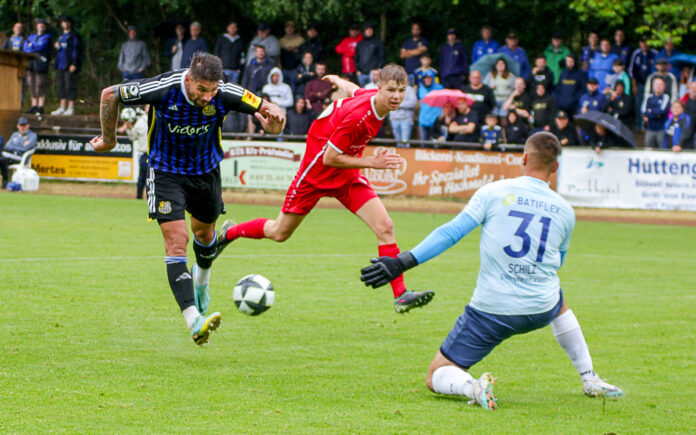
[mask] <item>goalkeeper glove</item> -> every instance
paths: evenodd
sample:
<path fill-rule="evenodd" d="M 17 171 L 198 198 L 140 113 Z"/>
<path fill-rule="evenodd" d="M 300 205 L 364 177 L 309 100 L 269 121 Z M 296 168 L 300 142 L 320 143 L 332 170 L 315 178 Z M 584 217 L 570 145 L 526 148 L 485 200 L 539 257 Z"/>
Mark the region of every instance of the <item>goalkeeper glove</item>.
<path fill-rule="evenodd" d="M 384 256 L 371 259 L 372 265 L 366 267 L 361 270 L 361 279 L 366 285 L 375 288 L 380 287 L 392 281 L 401 275 L 405 271 L 414 267 L 418 264 L 414 256 L 408 251 L 400 253 L 397 257 L 392 257 Z"/>

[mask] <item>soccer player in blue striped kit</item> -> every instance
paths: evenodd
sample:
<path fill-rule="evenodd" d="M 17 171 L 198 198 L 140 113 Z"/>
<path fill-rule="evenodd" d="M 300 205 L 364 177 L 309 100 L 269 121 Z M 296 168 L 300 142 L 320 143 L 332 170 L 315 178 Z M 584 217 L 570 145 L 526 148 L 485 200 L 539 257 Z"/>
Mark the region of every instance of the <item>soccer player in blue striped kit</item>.
<path fill-rule="evenodd" d="M 221 127 L 226 114 L 232 110 L 254 115 L 266 131 L 272 134 L 281 134 L 285 123 L 285 114 L 277 105 L 265 101 L 244 88 L 223 81 L 222 61 L 216 56 L 205 53 L 195 53 L 189 68 L 109 87 L 102 91 L 100 117 L 103 136 L 92 139 L 91 144 L 96 152 L 110 151 L 116 144 L 115 134 L 119 103 L 130 105 L 150 104 L 149 129 L 148 177 L 146 182 L 149 217 L 158 221 L 164 240 L 166 254 L 165 261 L 170 286 L 196 344 L 201 345 L 208 341 L 210 333 L 220 325 L 221 313 L 206 314 L 210 300 L 208 286 L 211 264 L 216 256 L 216 219 L 226 211 L 221 195 L 221 182 L 219 164 L 225 155 L 221 146 Z M 188 230 L 186 226 L 185 211 L 189 212 L 194 241 L 193 246 L 197 262 L 190 272 L 187 265 Z"/>
<path fill-rule="evenodd" d="M 591 357 L 577 318 L 565 302 L 557 273 L 567 253 L 576 216 L 569 203 L 549 187 L 548 180 L 558 167 L 557 158 L 561 151 L 561 145 L 553 133 L 541 132 L 533 135 L 526 142 L 522 159 L 522 177 L 494 182 L 480 188 L 460 214 L 451 221 L 436 229 L 411 251 L 402 252 L 397 258 L 381 257 L 372 260 L 372 265 L 363 269 L 361 279 L 375 288 L 384 285 L 396 276 L 441 254 L 478 226 L 482 226 L 480 242 L 480 268 L 476 287 L 469 303 L 431 362 L 426 379 L 427 387 L 436 393 L 465 396 L 489 411 L 498 407 L 493 392 L 494 379 L 489 372 L 476 379 L 468 373 L 469 368 L 481 360 L 506 338 L 551 325 L 555 338 L 568 355 L 581 377 L 585 394 L 589 396 L 619 397 L 624 393 L 618 388 L 603 381 L 595 374 Z"/>

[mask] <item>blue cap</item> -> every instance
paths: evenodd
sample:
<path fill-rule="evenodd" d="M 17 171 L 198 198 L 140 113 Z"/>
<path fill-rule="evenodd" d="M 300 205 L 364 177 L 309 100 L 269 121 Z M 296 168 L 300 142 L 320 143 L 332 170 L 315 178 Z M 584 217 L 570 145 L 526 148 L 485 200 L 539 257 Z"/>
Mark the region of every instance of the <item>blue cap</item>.
<path fill-rule="evenodd" d="M 424 78 L 426 77 L 435 78 L 436 76 L 435 72 L 431 70 L 427 70 L 423 72 L 423 76 Z"/>

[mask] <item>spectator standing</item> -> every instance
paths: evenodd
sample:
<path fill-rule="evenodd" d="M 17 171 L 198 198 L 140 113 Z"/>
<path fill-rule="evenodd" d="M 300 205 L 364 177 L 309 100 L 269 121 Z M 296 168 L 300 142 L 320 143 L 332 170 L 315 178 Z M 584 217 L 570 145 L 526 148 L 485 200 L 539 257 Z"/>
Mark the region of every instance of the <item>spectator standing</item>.
<path fill-rule="evenodd" d="M 134 175 L 137 175 L 136 194 L 136 199 L 142 199 L 146 181 L 147 170 L 148 138 L 148 131 L 147 114 L 139 109 L 135 109 L 130 107 L 126 107 L 121 112 L 119 117 L 124 124 L 115 131 L 120 134 L 126 133 L 131 141 L 133 149 Z"/>
<path fill-rule="evenodd" d="M 306 86 L 304 94 L 314 112 L 318 115 L 323 111 L 329 100 L 332 90 L 332 86 L 330 82 L 321 79 L 327 74 L 327 65 L 323 62 L 320 61 L 315 63 L 315 78 L 309 81 Z"/>
<path fill-rule="evenodd" d="M 165 57 L 170 58 L 170 71 L 178 70 L 182 68 L 182 63 L 184 43 L 186 42 L 186 29 L 183 23 L 177 23 L 175 26 L 175 36 L 167 40 L 165 44 Z"/>
<path fill-rule="evenodd" d="M 25 152 L 35 148 L 38 140 L 36 133 L 30 130 L 29 122 L 26 117 L 22 116 L 17 120 L 17 131 L 12 134 L 4 147 L 3 151 L 7 155 L 0 154 L 0 175 L 2 175 L 2 188 L 6 188 L 9 180 L 8 165 L 20 162 L 22 157 Z"/>
<path fill-rule="evenodd" d="M 214 49 L 215 55 L 221 59 L 223 64 L 223 71 L 228 81 L 236 84 L 239 83 L 242 67 L 245 63 L 245 51 L 243 39 L 238 35 L 238 26 L 235 21 L 231 21 L 226 28 L 226 32 L 218 37 Z"/>
<path fill-rule="evenodd" d="M 599 35 L 595 32 L 590 32 L 588 36 L 588 45 L 584 47 L 583 46 L 581 59 L 582 65 L 582 69 L 585 71 L 589 71 L 590 68 L 596 54 L 600 52 L 599 43 Z"/>
<path fill-rule="evenodd" d="M 277 67 L 273 67 L 270 71 L 267 77 L 267 82 L 262 89 L 262 94 L 268 95 L 270 101 L 276 104 L 284 110 L 286 111 L 293 106 L 294 102 L 292 91 L 289 85 L 283 82 L 283 73 L 281 69 Z"/>
<path fill-rule="evenodd" d="M 644 98 L 645 84 L 650 74 L 654 73 L 655 67 L 655 62 L 657 58 L 657 51 L 648 47 L 646 39 L 642 39 L 639 43 L 639 48 L 632 53 L 628 70 L 629 75 L 632 81 L 632 88 L 635 95 L 634 103 L 634 107 L 640 107 Z M 636 110 L 636 125 L 642 128 L 642 117 L 640 110 Z"/>
<path fill-rule="evenodd" d="M 668 38 L 665 42 L 663 48 L 657 53 L 657 58 L 665 58 L 668 62 L 667 72 L 669 72 L 675 76 L 673 77 L 681 77 L 681 70 L 677 65 L 673 65 L 669 63 L 669 59 L 673 56 L 680 53 L 680 51 L 676 49 L 672 38 Z M 669 86 L 667 86 L 666 90 L 669 90 Z"/>
<path fill-rule="evenodd" d="M 32 106 L 26 113 L 34 113 L 40 115 L 44 113 L 45 96 L 49 59 L 51 47 L 51 36 L 47 32 L 47 23 L 42 19 L 37 21 L 36 28 L 36 32 L 29 35 L 24 42 L 23 47 L 23 51 L 27 53 L 35 53 L 37 56 L 29 62 L 27 73 L 27 83 L 30 93 Z"/>
<path fill-rule="evenodd" d="M 2 46 L 3 49 L 8 50 L 17 51 L 21 51 L 24 43 L 23 28 L 23 24 L 20 22 L 16 22 L 13 26 L 12 35 L 5 40 Z"/>
<path fill-rule="evenodd" d="M 641 109 L 646 124 L 645 141 L 645 147 L 652 148 L 658 148 L 663 146 L 665 133 L 664 127 L 667 120 L 670 107 L 670 99 L 669 95 L 665 93 L 665 82 L 660 78 L 655 78 L 653 82 L 653 93 L 645 100 Z"/>
<path fill-rule="evenodd" d="M 293 108 L 287 112 L 287 122 L 284 130 L 284 134 L 289 135 L 306 135 L 313 121 L 316 117 L 316 114 L 309 108 L 307 106 L 306 100 L 302 97 L 297 97 Z"/>
<path fill-rule="evenodd" d="M 528 136 L 528 123 L 524 120 L 520 118 L 514 110 L 512 110 L 507 113 L 505 120 L 504 133 L 505 142 L 512 144 L 524 144 Z"/>
<path fill-rule="evenodd" d="M 407 86 L 405 95 L 398 109 L 389 113 L 389 118 L 394 138 L 397 142 L 397 146 L 408 147 L 412 132 L 414 122 L 415 110 L 418 103 L 416 92 L 412 86 Z"/>
<path fill-rule="evenodd" d="M 479 130 L 478 126 L 479 120 L 476 113 L 470 110 L 470 108 L 466 99 L 463 98 L 458 100 L 457 107 L 457 115 L 454 121 L 449 126 L 449 133 L 454 135 L 452 140 L 456 142 L 472 142 L 477 143 L 479 140 Z"/>
<path fill-rule="evenodd" d="M 553 73 L 553 87 L 557 86 L 559 82 L 562 68 L 562 64 L 571 53 L 569 49 L 564 45 L 560 33 L 557 32 L 552 35 L 551 42 L 544 52 L 544 56 L 546 60 L 548 67 Z"/>
<path fill-rule="evenodd" d="M 138 39 L 137 34 L 137 30 L 135 26 L 128 26 L 128 40 L 122 44 L 120 51 L 118 63 L 118 68 L 122 73 L 124 81 L 144 78 L 144 70 L 150 65 L 150 59 L 148 50 L 144 41 Z"/>
<path fill-rule="evenodd" d="M 375 69 L 379 70 L 384 64 L 384 47 L 382 42 L 379 38 L 375 37 L 375 29 L 373 24 L 369 23 L 364 25 L 363 35 L 363 39 L 357 43 L 354 57 L 358 83 L 362 88 L 371 79 L 370 72 Z"/>
<path fill-rule="evenodd" d="M 486 55 L 496 53 L 500 47 L 499 43 L 496 40 L 492 39 L 492 30 L 490 26 L 484 25 L 481 29 L 481 39 L 475 42 L 472 49 L 471 64 L 475 63 L 477 60 Z"/>
<path fill-rule="evenodd" d="M 349 35 L 342 40 L 335 48 L 336 53 L 342 56 L 341 60 L 342 66 L 342 73 L 346 74 L 350 77 L 351 81 L 356 81 L 355 76 L 356 71 L 355 60 L 355 54 L 358 43 L 363 39 L 363 35 L 360 32 L 358 24 L 352 24 L 349 29 Z"/>
<path fill-rule="evenodd" d="M 306 42 L 303 36 L 296 34 L 296 25 L 294 21 L 290 20 L 285 22 L 284 30 L 286 34 L 278 40 L 281 49 L 280 56 L 280 61 L 283 73 L 289 81 L 287 83 L 292 85 L 292 71 L 296 69 L 299 65 L 301 60 L 300 57 L 299 47 Z"/>
<path fill-rule="evenodd" d="M 597 79 L 599 86 L 599 90 L 602 92 L 607 85 L 606 78 L 607 75 L 612 73 L 613 69 L 613 62 L 618 59 L 617 55 L 611 52 L 611 46 L 608 39 L 602 39 L 600 43 L 600 51 L 595 54 L 589 70 L 589 77 Z"/>
<path fill-rule="evenodd" d="M 535 65 L 528 79 L 528 88 L 533 90 L 536 86 L 536 84 L 542 84 L 546 89 L 546 93 L 550 94 L 552 90 L 554 81 L 554 76 L 552 71 L 547 65 L 546 59 L 543 54 L 535 57 Z"/>
<path fill-rule="evenodd" d="M 575 56 L 570 53 L 565 60 L 565 68 L 561 71 L 558 83 L 554 89 L 553 94 L 559 108 L 568 113 L 577 113 L 580 98 L 585 89 L 585 73 L 578 67 Z"/>
<path fill-rule="evenodd" d="M 313 54 L 307 50 L 302 56 L 302 60 L 300 64 L 293 72 L 293 78 L 292 82 L 294 86 L 293 94 L 296 96 L 303 96 L 306 84 L 311 80 L 317 77 L 316 76 Z"/>
<path fill-rule="evenodd" d="M 454 135 L 449 132 L 449 126 L 456 119 L 457 114 L 453 104 L 447 100 L 444 105 L 440 114 L 433 125 L 432 130 L 432 138 L 439 142 L 451 141 Z"/>
<path fill-rule="evenodd" d="M 627 66 L 631 52 L 630 46 L 626 43 L 625 32 L 621 29 L 615 30 L 614 39 L 614 44 L 611 49 L 612 52 L 617 55 L 620 60 Z"/>
<path fill-rule="evenodd" d="M 562 146 L 566 146 L 579 145 L 580 143 L 576 130 L 572 123 L 570 122 L 568 113 L 562 110 L 556 114 L 554 123 L 551 127 L 550 132 L 554 134 L 559 140 Z"/>
<path fill-rule="evenodd" d="M 255 47 L 258 45 L 262 45 L 265 49 L 266 57 L 275 65 L 276 62 L 281 52 L 280 44 L 277 38 L 271 34 L 269 25 L 265 22 L 261 22 L 257 28 L 257 34 L 251 41 L 246 57 L 247 66 L 255 57 Z"/>
<path fill-rule="evenodd" d="M 605 96 L 608 99 L 607 112 L 627 126 L 631 126 L 633 123 L 633 112 L 632 97 L 626 93 L 624 89 L 625 85 L 623 81 L 616 81 L 614 85 L 614 89 Z"/>
<path fill-rule="evenodd" d="M 490 150 L 497 146 L 503 140 L 503 133 L 501 128 L 498 124 L 498 117 L 493 114 L 488 114 L 485 118 L 485 125 L 481 128 L 480 137 L 480 141 L 482 142 L 484 150 Z"/>
<path fill-rule="evenodd" d="M 380 69 L 375 69 L 371 70 L 369 75 L 370 79 L 371 80 L 362 87 L 365 89 L 378 89 L 379 81 Z"/>
<path fill-rule="evenodd" d="M 691 118 L 684 111 L 684 104 L 680 101 L 674 101 L 671 106 L 671 115 L 665 125 L 665 140 L 664 147 L 677 151 L 681 151 L 681 149 L 675 149 L 675 147 L 680 147 L 681 139 L 691 128 Z"/>
<path fill-rule="evenodd" d="M 546 88 L 543 83 L 535 83 L 535 95 L 532 101 L 532 118 L 533 132 L 538 131 L 549 131 L 554 121 L 554 118 L 558 111 L 556 103 L 552 96 L 548 93 Z"/>
<path fill-rule="evenodd" d="M 612 69 L 612 73 L 607 75 L 606 78 L 607 87 L 604 90 L 605 93 L 611 93 L 613 90 L 617 81 L 621 81 L 624 85 L 623 88 L 625 91 L 626 95 L 631 95 L 631 80 L 629 76 L 625 71 L 625 65 L 621 59 L 618 59 L 613 62 Z"/>
<path fill-rule="evenodd" d="M 607 103 L 603 94 L 599 92 L 599 84 L 596 78 L 589 78 L 586 85 L 587 92 L 580 97 L 579 108 L 581 114 L 587 113 L 589 111 L 604 111 Z"/>
<path fill-rule="evenodd" d="M 82 49 L 81 38 L 73 29 L 73 19 L 64 15 L 60 20 L 62 31 L 61 37 L 55 42 L 56 56 L 55 64 L 56 70 L 56 81 L 57 93 L 60 100 L 60 107 L 50 113 L 52 115 L 74 115 L 74 105 L 77 93 L 77 77 L 81 67 Z"/>
<path fill-rule="evenodd" d="M 649 96 L 654 93 L 654 83 L 657 78 L 661 79 L 665 86 L 665 91 L 668 95 L 671 101 L 676 101 L 678 98 L 678 84 L 674 75 L 668 71 L 669 64 L 666 58 L 662 57 L 658 57 L 655 64 L 656 66 L 656 71 L 648 76 L 644 89 L 644 94 L 642 103 L 643 105 Z"/>
<path fill-rule="evenodd" d="M 418 86 L 417 95 L 418 99 L 420 102 L 420 108 L 418 116 L 419 130 L 419 136 L 421 141 L 429 141 L 432 137 L 432 132 L 434 123 L 443 110 L 439 107 L 431 106 L 422 101 L 429 92 L 445 88 L 442 84 L 435 82 L 435 74 L 431 71 L 425 71 L 423 74 L 423 83 Z"/>
<path fill-rule="evenodd" d="M 201 25 L 199 22 L 195 21 L 190 24 L 189 29 L 190 37 L 184 44 L 182 59 L 182 68 L 187 68 L 189 67 L 194 54 L 198 52 L 209 53 L 209 48 L 206 41 L 201 36 Z"/>
<path fill-rule="evenodd" d="M 503 108 L 504 103 L 510 96 L 514 89 L 514 84 L 516 76 L 509 71 L 506 61 L 502 58 L 497 60 L 493 70 L 487 74 L 484 80 L 484 85 L 490 88 L 494 94 L 495 102 L 495 107 L 493 110 L 494 116 L 505 117 L 507 113 Z M 479 119 L 484 118 L 489 112 L 483 113 L 479 112 Z M 472 71 L 470 77 L 474 75 L 474 71 Z M 480 72 L 476 71 L 477 72 L 480 79 Z"/>
<path fill-rule="evenodd" d="M 688 87 L 689 91 L 681 100 L 684 105 L 685 113 L 689 115 L 692 120 L 696 121 L 696 82 L 691 82 Z"/>
<path fill-rule="evenodd" d="M 266 49 L 264 45 L 258 44 L 255 47 L 255 55 L 246 67 L 243 74 L 242 83 L 242 87 L 247 89 L 256 94 L 260 94 L 267 81 L 269 74 L 274 66 L 274 64 L 270 59 L 266 57 Z"/>
<path fill-rule="evenodd" d="M 447 30 L 447 39 L 440 49 L 440 74 L 442 83 L 445 88 L 454 89 L 459 89 L 463 84 L 465 76 L 468 70 L 468 66 L 466 48 L 461 41 L 458 40 L 456 30 L 452 28 Z"/>
<path fill-rule="evenodd" d="M 519 39 L 515 33 L 509 33 L 506 38 L 506 44 L 497 51 L 506 54 L 518 62 L 519 66 L 520 77 L 526 80 L 528 78 L 531 71 L 531 67 L 528 58 L 524 49 L 519 46 Z"/>
<path fill-rule="evenodd" d="M 420 57 L 420 67 L 415 71 L 414 76 L 414 83 L 416 87 L 417 87 L 423 84 L 423 78 L 427 71 L 434 74 L 434 80 L 436 83 L 440 83 L 438 70 L 431 66 L 431 59 L 430 55 L 426 53 Z"/>
<path fill-rule="evenodd" d="M 526 81 L 521 77 L 517 77 L 514 83 L 514 87 L 513 91 L 503 105 L 503 110 L 510 112 L 513 111 L 516 113 L 517 117 L 526 122 L 530 122 L 531 110 L 532 101 L 526 90 Z"/>
<path fill-rule="evenodd" d="M 469 76 L 469 84 L 462 87 L 461 90 L 473 98 L 474 102 L 471 106 L 471 110 L 476 112 L 479 120 L 483 120 L 488 113 L 495 109 L 495 105 L 496 103 L 494 91 L 487 85 L 482 82 L 481 73 L 476 70 L 472 70 Z"/>
<path fill-rule="evenodd" d="M 429 46 L 429 41 L 425 38 L 421 36 L 422 29 L 420 23 L 414 21 L 411 26 L 411 38 L 407 39 L 402 45 L 400 52 L 400 57 L 404 62 L 404 66 L 409 78 L 409 85 L 413 85 L 415 82 L 415 72 L 421 64 L 420 61 L 420 57 L 428 52 Z"/>
<path fill-rule="evenodd" d="M 300 53 L 304 53 L 308 52 L 312 53 L 313 58 L 315 62 L 321 60 L 323 55 L 323 46 L 322 42 L 318 38 L 318 31 L 315 25 L 310 24 L 306 30 L 307 40 L 299 47 L 298 52 Z"/>

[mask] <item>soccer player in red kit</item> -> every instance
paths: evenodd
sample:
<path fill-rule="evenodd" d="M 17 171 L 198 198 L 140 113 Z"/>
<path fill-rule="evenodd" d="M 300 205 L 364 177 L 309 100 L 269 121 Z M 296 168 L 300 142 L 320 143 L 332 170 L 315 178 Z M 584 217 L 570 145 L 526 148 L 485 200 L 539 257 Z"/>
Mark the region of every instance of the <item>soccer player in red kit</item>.
<path fill-rule="evenodd" d="M 347 98 L 333 102 L 314 121 L 308 133 L 306 151 L 299 170 L 288 190 L 281 212 L 276 220 L 260 218 L 236 225 L 230 221 L 224 223 L 217 240 L 217 256 L 232 241 L 240 237 L 256 239 L 266 238 L 280 242 L 287 240 L 320 199 L 326 196 L 335 197 L 348 209 L 364 221 L 377 237 L 379 255 L 395 257 L 400 253 L 394 234 L 393 223 L 384 206 L 365 177 L 358 172 L 362 168 L 389 169 L 399 167 L 402 158 L 397 154 L 384 151 L 374 156 L 362 156 L 365 146 L 375 137 L 388 113 L 398 108 L 404 97 L 408 84 L 407 75 L 403 67 L 390 63 L 381 70 L 378 89 L 366 90 L 335 75 L 327 75 L 322 79 L 330 82 L 346 93 Z M 431 291 L 415 292 L 406 290 L 402 275 L 390 282 L 395 299 L 394 306 L 397 313 L 404 313 L 413 308 L 423 306 L 430 302 L 435 294 Z"/>

